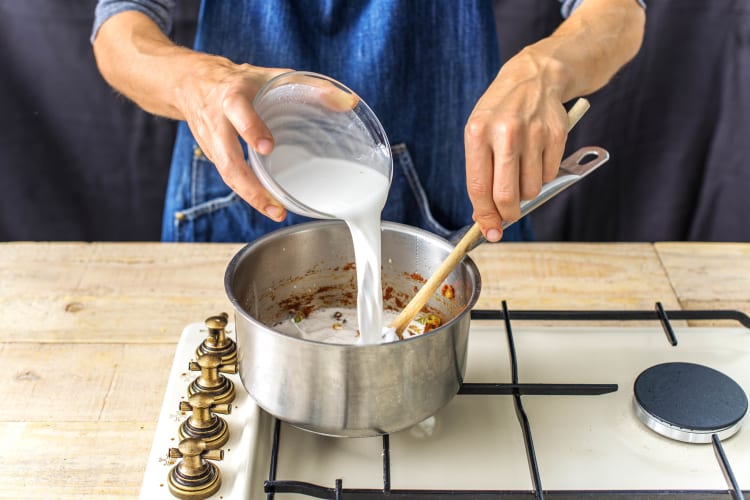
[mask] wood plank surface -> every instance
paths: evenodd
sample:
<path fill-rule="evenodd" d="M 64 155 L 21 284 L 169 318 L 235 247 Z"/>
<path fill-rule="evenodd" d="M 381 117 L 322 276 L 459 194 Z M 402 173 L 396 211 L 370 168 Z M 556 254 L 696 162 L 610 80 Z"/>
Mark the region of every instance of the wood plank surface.
<path fill-rule="evenodd" d="M 0 498 L 9 500 L 34 499 L 41 500 L 95 498 L 107 499 L 116 498 L 137 499 L 156 424 L 156 420 L 122 422 L 0 422 L 0 435 L 3 445 L 0 449 Z"/>
<path fill-rule="evenodd" d="M 8 243 L 0 246 L 0 342 L 146 342 L 163 343 L 176 342 L 185 324 L 202 320 L 213 313 L 232 310 L 223 288 L 224 272 L 231 258 L 242 246 L 235 244 L 86 243 Z"/>
<path fill-rule="evenodd" d="M 655 243 L 655 249 L 680 301 L 699 303 L 714 304 L 723 302 L 750 305 L 750 244 L 688 243 L 665 243 Z"/>
<path fill-rule="evenodd" d="M 73 344 L 51 343 L 27 343 L 0 343 L 0 364 L 3 368 L 1 381 L 4 400 L 14 403 L 0 406 L 0 421 L 130 421 L 134 420 L 157 421 L 168 377 L 173 362 L 175 344 Z M 186 372 L 189 359 L 184 361 Z"/>
<path fill-rule="evenodd" d="M 682 308 L 691 310 L 706 309 L 736 309 L 750 316 L 750 243 L 698 243 L 664 242 L 655 244 L 656 251 L 675 291 Z M 726 321 L 712 321 L 708 322 L 690 322 L 697 325 L 736 326 L 736 322 Z"/>
<path fill-rule="evenodd" d="M 661 301 L 666 308 L 679 307 L 677 298 L 651 244 L 506 243 L 497 245 L 483 244 L 470 254 L 479 267 L 482 278 L 482 292 L 477 308 L 499 308 L 498 300 L 507 299 L 510 309 L 653 309 L 655 301 Z"/>
<path fill-rule="evenodd" d="M 229 261 L 242 245 L 220 244 L 36 243 L 0 244 L 0 281 L 9 284 L 0 291 L 0 342 L 141 342 L 174 343 L 184 325 L 222 311 L 232 311 L 223 289 L 224 272 Z M 483 288 L 478 308 L 499 308 L 503 298 L 515 309 L 599 309 L 628 307 L 651 309 L 658 299 L 668 308 L 679 305 L 651 244 L 599 244 L 519 243 L 481 246 L 472 252 L 483 279 Z M 25 325 L 22 332 L 3 325 Z"/>

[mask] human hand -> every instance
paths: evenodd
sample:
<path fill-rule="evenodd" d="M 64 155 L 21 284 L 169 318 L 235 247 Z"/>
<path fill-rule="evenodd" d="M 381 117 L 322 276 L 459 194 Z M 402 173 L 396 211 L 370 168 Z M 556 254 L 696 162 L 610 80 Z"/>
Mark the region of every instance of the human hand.
<path fill-rule="evenodd" d="M 245 140 L 249 146 L 261 154 L 268 154 L 273 150 L 274 140 L 269 130 L 254 110 L 252 103 L 255 96 L 262 86 L 273 77 L 291 70 L 276 68 L 265 68 L 243 64 L 237 65 L 222 57 L 199 54 L 192 69 L 180 82 L 176 90 L 176 105 L 186 121 L 202 151 L 214 164 L 219 174 L 227 185 L 254 208 L 275 221 L 282 221 L 286 215 L 284 207 L 267 192 L 246 163 L 238 136 Z"/>
<path fill-rule="evenodd" d="M 565 72 L 559 65 L 527 48 L 505 64 L 494 81 L 477 103 L 467 122 L 465 136 L 467 191 L 474 208 L 474 220 L 479 224 L 486 239 L 491 242 L 500 241 L 503 221 L 514 222 L 520 218 L 520 201 L 531 199 L 538 195 L 543 184 L 556 178 L 566 141 L 568 120 L 562 101 L 563 91 L 559 85 Z"/>

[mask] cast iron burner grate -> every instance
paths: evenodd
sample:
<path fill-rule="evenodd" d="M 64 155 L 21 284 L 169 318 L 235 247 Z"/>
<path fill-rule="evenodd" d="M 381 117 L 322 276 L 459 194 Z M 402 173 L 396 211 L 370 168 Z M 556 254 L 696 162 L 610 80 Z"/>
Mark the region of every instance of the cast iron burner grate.
<path fill-rule="evenodd" d="M 395 500 L 418 499 L 445 500 L 456 498 L 490 500 L 494 499 L 519 500 L 553 498 L 557 500 L 571 500 L 583 498 L 649 500 L 657 496 L 661 499 L 688 497 L 701 500 L 726 499 L 728 494 L 736 500 L 744 500 L 743 493 L 739 487 L 717 435 L 712 433 L 712 442 L 717 459 L 728 485 L 728 491 L 543 491 L 529 420 L 522 401 L 522 395 L 599 395 L 618 391 L 617 384 L 523 384 L 518 381 L 518 365 L 510 320 L 563 321 L 632 321 L 659 320 L 670 345 L 676 346 L 678 341 L 669 320 L 735 320 L 750 330 L 750 317 L 740 311 L 720 310 L 665 311 L 660 303 L 656 302 L 654 311 L 571 311 L 551 310 L 509 311 L 504 300 L 501 310 L 471 310 L 471 320 L 503 320 L 509 349 L 511 368 L 511 383 L 464 383 L 458 391 L 458 395 L 513 395 L 516 416 L 523 434 L 533 491 L 447 490 L 397 490 L 391 488 L 390 473 L 390 442 L 388 434 L 383 436 L 383 489 L 344 489 L 342 479 L 336 479 L 334 487 L 326 487 L 308 482 L 276 479 L 281 429 L 281 421 L 275 419 L 269 477 L 263 484 L 268 500 L 274 500 L 276 494 L 293 493 L 321 499 L 338 500 L 369 500 L 386 499 Z"/>

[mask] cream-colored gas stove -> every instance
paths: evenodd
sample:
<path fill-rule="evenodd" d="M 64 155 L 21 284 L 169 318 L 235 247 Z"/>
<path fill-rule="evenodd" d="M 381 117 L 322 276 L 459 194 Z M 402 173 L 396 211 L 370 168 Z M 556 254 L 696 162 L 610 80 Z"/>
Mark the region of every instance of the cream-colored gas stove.
<path fill-rule="evenodd" d="M 180 486 L 186 474 L 169 477 L 183 460 L 182 473 L 201 475 L 215 470 L 212 499 L 393 498 L 452 498 L 448 492 L 458 493 L 458 498 L 555 498 L 567 492 L 567 498 L 712 498 L 740 498 L 742 492 L 729 489 L 732 482 L 744 491 L 750 490 L 750 430 L 741 429 L 718 444 L 692 444 L 660 436 L 638 419 L 634 405 L 633 385 L 639 374 L 656 365 L 672 362 L 698 364 L 722 372 L 747 393 L 750 389 L 750 329 L 742 327 L 702 328 L 673 328 L 678 345 L 670 345 L 658 320 L 649 325 L 608 327 L 524 326 L 524 321 L 513 321 L 511 338 L 515 349 L 516 384 L 505 322 L 474 319 L 471 327 L 465 388 L 439 413 L 413 428 L 382 438 L 330 438 L 303 431 L 276 420 L 255 406 L 230 368 L 222 375 L 236 387 L 230 415 L 217 415 L 226 421 L 229 437 L 221 452 L 198 446 L 191 440 L 180 442 L 179 426 L 190 417 L 188 388 L 197 376 L 187 369 L 208 332 L 203 322 L 187 325 L 180 338 L 141 491 L 141 499 L 174 498 L 174 493 L 191 491 L 192 485 Z M 203 367 L 202 381 L 216 382 L 218 368 Z M 727 478 L 716 450 L 721 450 L 731 475 Z M 226 329 L 231 339 L 231 323 Z"/>

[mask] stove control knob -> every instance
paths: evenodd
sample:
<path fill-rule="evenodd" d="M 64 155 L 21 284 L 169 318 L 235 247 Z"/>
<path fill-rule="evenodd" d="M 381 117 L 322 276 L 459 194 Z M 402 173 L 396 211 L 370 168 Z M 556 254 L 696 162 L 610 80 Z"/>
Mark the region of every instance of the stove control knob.
<path fill-rule="evenodd" d="M 168 458 L 182 458 L 180 462 L 169 471 L 168 478 L 168 487 L 173 496 L 181 499 L 190 500 L 206 499 L 217 492 L 221 485 L 221 475 L 217 466 L 207 460 L 223 460 L 223 450 L 208 450 L 205 442 L 199 439 L 189 438 L 181 441 L 178 448 L 169 448 Z"/>
<path fill-rule="evenodd" d="M 180 425 L 178 432 L 180 439 L 193 438 L 202 439 L 205 443 L 207 449 L 217 449 L 224 445 L 229 439 L 228 424 L 214 413 L 231 414 L 231 403 L 215 403 L 212 396 L 200 392 L 191 396 L 188 401 L 180 401 L 179 410 L 185 412 L 192 411 L 191 416 Z"/>
<path fill-rule="evenodd" d="M 225 312 L 221 314 L 207 318 L 205 324 L 208 330 L 208 336 L 200 345 L 196 351 L 196 355 L 210 354 L 219 355 L 222 360 L 222 364 L 231 364 L 237 362 L 237 354 L 236 343 L 226 335 L 226 327 L 228 323 L 228 316 Z"/>
<path fill-rule="evenodd" d="M 237 363 L 222 364 L 220 356 L 210 354 L 205 354 L 198 357 L 198 361 L 189 363 L 189 370 L 194 371 L 200 371 L 201 373 L 188 387 L 188 396 L 199 393 L 203 393 L 213 397 L 215 403 L 229 403 L 233 401 L 235 395 L 235 391 L 233 383 L 221 374 L 223 373 L 232 374 L 237 374 L 238 368 Z"/>

